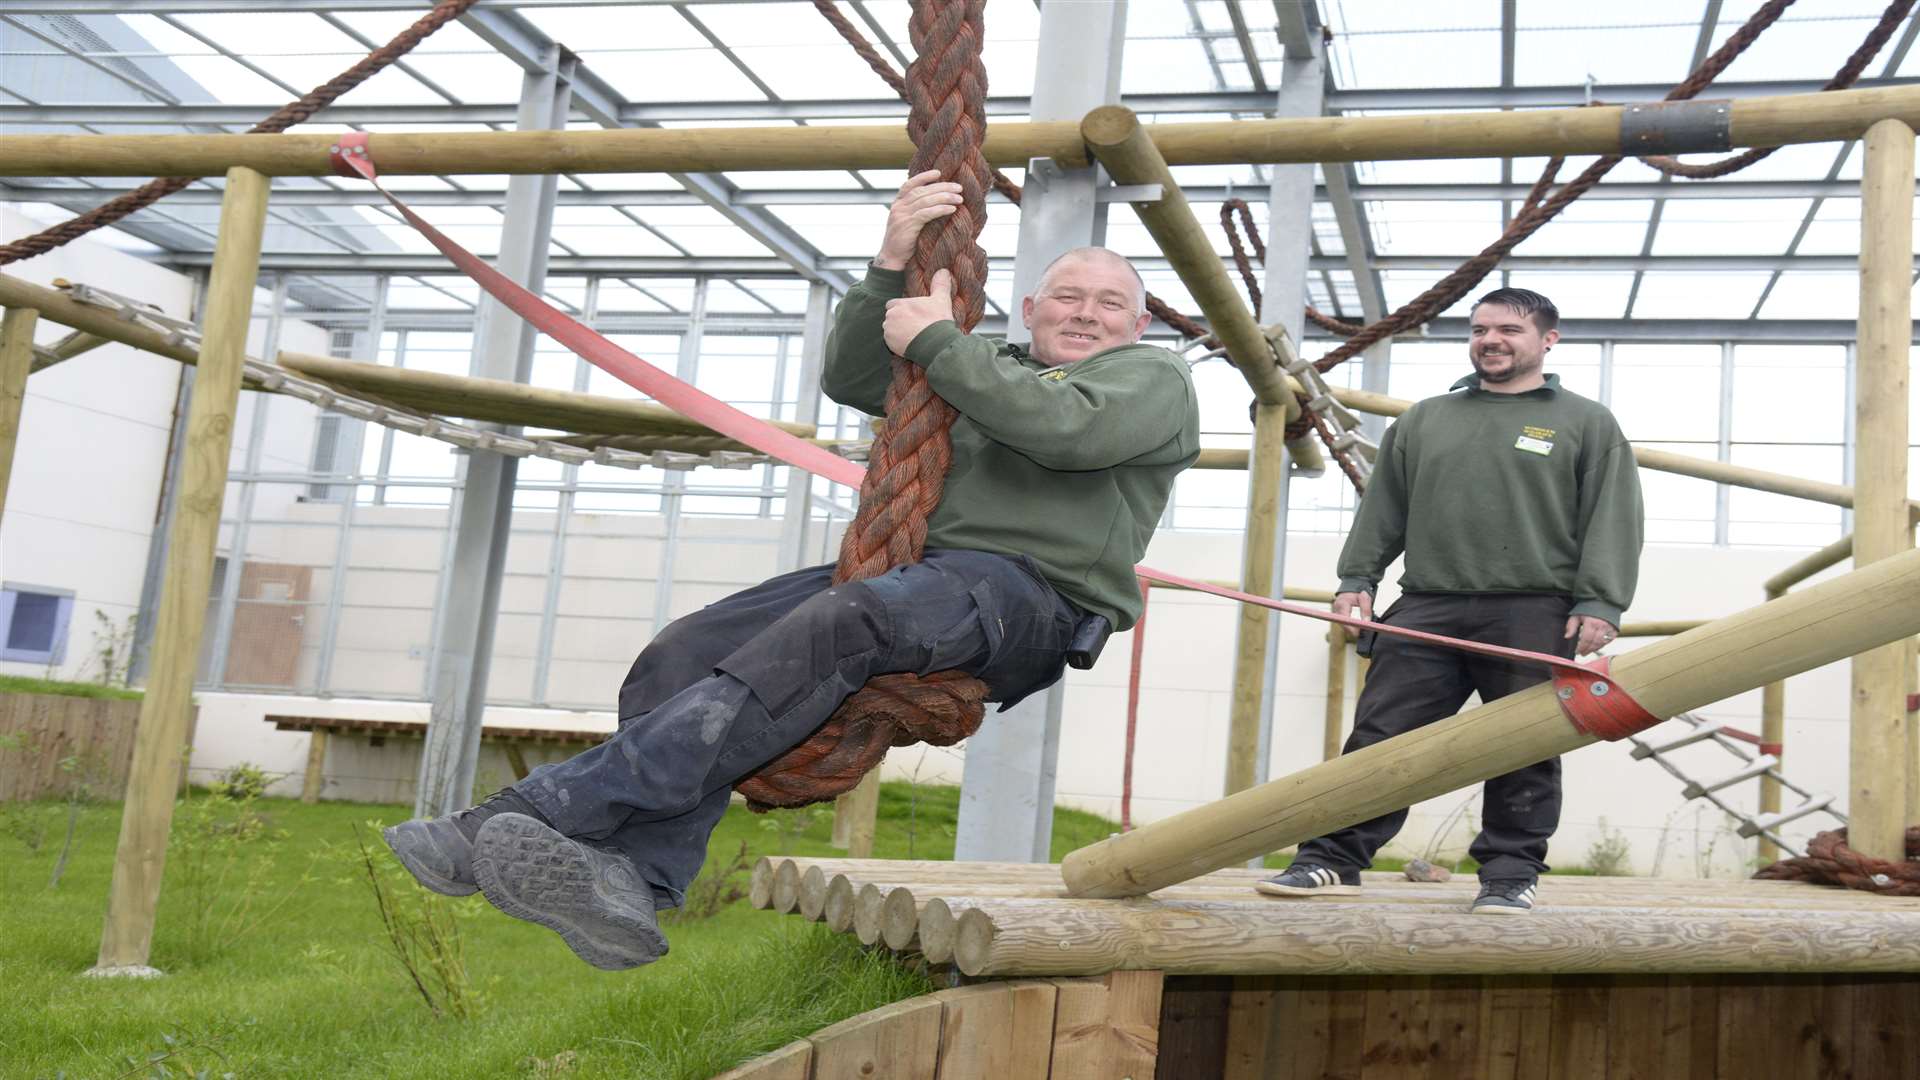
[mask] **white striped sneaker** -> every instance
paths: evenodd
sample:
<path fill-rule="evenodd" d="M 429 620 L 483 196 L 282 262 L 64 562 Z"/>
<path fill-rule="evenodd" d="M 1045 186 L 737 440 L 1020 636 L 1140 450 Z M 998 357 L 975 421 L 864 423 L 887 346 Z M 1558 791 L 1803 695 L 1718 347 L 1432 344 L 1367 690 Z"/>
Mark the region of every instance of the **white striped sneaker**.
<path fill-rule="evenodd" d="M 1304 864 L 1296 864 L 1273 876 L 1255 883 L 1255 889 L 1266 894 L 1286 897 L 1352 895 L 1361 891 L 1358 873 L 1350 871 L 1344 874 L 1322 867 Z"/>
<path fill-rule="evenodd" d="M 1534 908 L 1537 883 L 1536 879 L 1522 878 L 1518 879 L 1495 879 L 1483 882 L 1481 890 L 1469 909 L 1474 913 L 1495 914 L 1526 914 Z"/>

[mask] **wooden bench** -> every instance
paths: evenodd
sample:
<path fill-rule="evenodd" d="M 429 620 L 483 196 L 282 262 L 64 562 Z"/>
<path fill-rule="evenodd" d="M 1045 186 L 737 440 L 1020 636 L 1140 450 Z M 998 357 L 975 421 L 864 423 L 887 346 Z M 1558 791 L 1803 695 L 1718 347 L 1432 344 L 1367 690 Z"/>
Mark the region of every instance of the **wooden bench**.
<path fill-rule="evenodd" d="M 381 746 L 387 737 L 424 738 L 427 724 L 423 721 L 270 715 L 262 718 L 278 730 L 310 732 L 312 736 L 301 796 L 303 802 L 316 803 L 324 780 L 324 767 L 329 736 L 333 734 L 366 735 L 372 746 Z M 612 732 L 567 729 L 485 726 L 482 730 L 482 741 L 501 743 L 517 782 L 530 772 L 522 751 L 526 745 L 570 746 L 584 749 L 605 740 Z"/>

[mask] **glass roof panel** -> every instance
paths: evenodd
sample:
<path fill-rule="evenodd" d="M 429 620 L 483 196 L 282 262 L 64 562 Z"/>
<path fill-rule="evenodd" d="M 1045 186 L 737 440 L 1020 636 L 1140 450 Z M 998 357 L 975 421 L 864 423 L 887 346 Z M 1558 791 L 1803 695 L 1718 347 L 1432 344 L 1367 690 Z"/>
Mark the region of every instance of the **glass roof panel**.
<path fill-rule="evenodd" d="M 1657 255 L 1742 254 L 1776 254 L 1784 252 L 1812 203 L 1804 199 L 1757 200 L 1676 200 L 1667 202 L 1652 252 Z"/>
<path fill-rule="evenodd" d="M 1765 272 L 1727 273 L 1658 271 L 1645 274 L 1635 303 L 1634 316 L 1640 318 L 1747 318 L 1771 276 Z"/>

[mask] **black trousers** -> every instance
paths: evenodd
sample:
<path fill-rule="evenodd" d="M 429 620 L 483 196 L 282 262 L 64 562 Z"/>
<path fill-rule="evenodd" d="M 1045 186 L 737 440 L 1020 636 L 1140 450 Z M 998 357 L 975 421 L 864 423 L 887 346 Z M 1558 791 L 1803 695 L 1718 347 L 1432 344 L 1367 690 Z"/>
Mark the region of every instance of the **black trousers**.
<path fill-rule="evenodd" d="M 705 861 L 709 836 L 727 808 L 733 783 L 806 738 L 874 673 L 963 670 L 984 680 L 991 700 L 1009 704 L 1058 680 L 1080 611 L 1048 585 L 1030 560 L 966 550 L 929 549 L 922 561 L 864 581 L 834 587 L 832 565 L 797 570 L 737 593 L 664 626 L 638 656 L 620 692 L 619 729 L 610 739 L 566 761 L 540 766 L 514 786 L 559 832 L 627 858 L 653 886 L 661 906 L 676 906 Z"/>
<path fill-rule="evenodd" d="M 1354 729 L 1342 750 L 1344 754 L 1454 715 L 1474 691 L 1486 703 L 1548 680 L 1551 673 L 1541 665 L 1516 663 L 1379 635 L 1373 646 L 1371 666 L 1357 702 Z M 1408 593 L 1379 619 L 1391 625 L 1572 658 L 1576 642 L 1563 637 L 1572 599 L 1556 595 Z M 1482 880 L 1532 877 L 1546 870 L 1547 843 L 1558 825 L 1562 799 L 1558 757 L 1486 781 L 1482 803 L 1482 830 L 1469 848 Z M 1345 872 L 1368 868 L 1375 853 L 1398 833 L 1408 817 L 1405 808 L 1303 843 L 1295 861 Z"/>

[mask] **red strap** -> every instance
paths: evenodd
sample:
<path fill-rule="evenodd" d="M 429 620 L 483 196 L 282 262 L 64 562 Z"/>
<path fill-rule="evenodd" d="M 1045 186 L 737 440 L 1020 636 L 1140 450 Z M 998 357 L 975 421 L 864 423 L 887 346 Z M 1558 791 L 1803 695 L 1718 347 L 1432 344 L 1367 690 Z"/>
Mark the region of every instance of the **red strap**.
<path fill-rule="evenodd" d="M 1617 741 L 1655 726 L 1662 720 L 1650 713 L 1608 677 L 1610 666 L 1609 657 L 1598 657 L 1589 668 L 1578 670 L 1555 669 L 1553 680 L 1563 713 L 1579 732 L 1606 740 Z"/>
<path fill-rule="evenodd" d="M 536 328 L 571 351 L 686 417 L 788 464 L 858 489 L 865 468 L 737 409 L 646 363 L 552 306 L 450 240 L 380 185 L 364 132 L 340 138 L 331 155 L 336 171 L 368 180 L 410 224 L 483 289 Z M 1453 649 L 1549 666 L 1559 676 L 1565 673 L 1606 689 L 1599 692 L 1612 709 L 1623 702 L 1647 722 L 1625 734 L 1657 723 L 1607 676 L 1604 658 L 1594 668 L 1553 655 L 1456 639 L 1336 614 L 1329 611 L 1214 586 L 1141 566 L 1135 569 L 1140 577 L 1277 610 Z M 1601 734 L 1617 726 L 1603 721 L 1590 729 L 1584 711 L 1578 716 L 1563 694 L 1563 707 L 1578 730 L 1605 738 L 1625 736 Z"/>
<path fill-rule="evenodd" d="M 347 177 L 359 177 L 372 181 L 375 176 L 375 170 L 371 160 L 368 145 L 368 132 L 349 132 L 340 136 L 330 148 L 330 164 L 335 174 Z"/>

